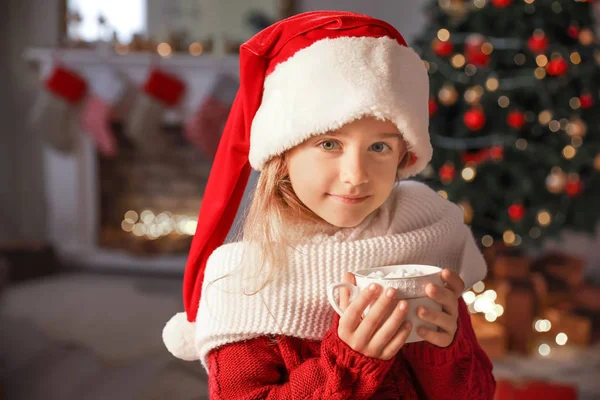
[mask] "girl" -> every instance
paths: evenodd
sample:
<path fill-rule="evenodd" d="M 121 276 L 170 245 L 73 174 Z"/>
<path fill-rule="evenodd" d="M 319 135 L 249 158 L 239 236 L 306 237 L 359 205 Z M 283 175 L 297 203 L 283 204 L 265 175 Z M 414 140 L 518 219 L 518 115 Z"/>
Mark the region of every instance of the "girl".
<path fill-rule="evenodd" d="M 400 180 L 418 174 L 432 158 L 428 129 L 428 76 L 423 62 L 391 25 L 367 16 L 344 12 L 319 11 L 300 14 L 277 23 L 257 34 L 240 48 L 240 88 L 227 122 L 210 176 L 184 278 L 184 303 L 186 311 L 170 319 L 162 334 L 168 349 L 179 358 L 201 361 L 208 372 L 211 399 L 366 399 L 373 398 L 492 399 L 495 386 L 491 363 L 477 343 L 461 292 L 486 276 L 486 266 L 459 209 L 422 184 Z M 346 292 L 341 293 L 342 318 L 336 315 L 326 300 L 326 286 L 343 278 L 354 283 L 353 270 L 402 263 L 420 263 L 442 266 L 444 286 L 429 285 L 427 295 L 443 306 L 441 311 L 420 309 L 417 316 L 440 327 L 436 330 L 417 330 L 422 342 L 405 343 L 412 326 L 405 321 L 406 301 L 396 302 L 376 285 L 365 289 L 350 303 Z M 250 166 L 261 172 L 239 242 L 222 245 L 233 222 L 249 176 Z M 373 305 L 364 319 L 360 316 L 368 305 Z"/>

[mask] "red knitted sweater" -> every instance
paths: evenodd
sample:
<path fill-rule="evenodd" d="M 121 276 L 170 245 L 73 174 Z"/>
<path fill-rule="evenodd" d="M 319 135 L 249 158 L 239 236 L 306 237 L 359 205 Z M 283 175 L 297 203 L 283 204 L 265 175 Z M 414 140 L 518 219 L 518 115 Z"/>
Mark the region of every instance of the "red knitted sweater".
<path fill-rule="evenodd" d="M 345 399 L 441 399 L 463 400 L 493 399 L 495 388 L 491 362 L 479 345 L 472 329 L 469 314 L 464 301 L 460 298 L 458 329 L 452 344 L 446 348 L 440 348 L 427 342 L 405 344 L 396 357 L 386 362 L 365 356 L 351 349 L 337 335 L 339 318 L 336 314 L 331 328 L 320 341 L 305 340 L 288 336 L 264 336 L 243 342 L 228 344 L 211 351 L 208 357 L 210 399 Z"/>

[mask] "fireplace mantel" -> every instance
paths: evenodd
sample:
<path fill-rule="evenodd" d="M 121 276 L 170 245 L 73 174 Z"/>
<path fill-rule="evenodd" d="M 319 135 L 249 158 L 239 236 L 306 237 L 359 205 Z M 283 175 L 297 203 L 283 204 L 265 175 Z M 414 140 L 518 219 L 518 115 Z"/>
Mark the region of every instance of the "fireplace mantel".
<path fill-rule="evenodd" d="M 49 235 L 60 257 L 68 264 L 79 267 L 111 269 L 121 269 L 182 273 L 187 256 L 157 256 L 141 257 L 122 252 L 100 248 L 97 244 L 98 221 L 97 164 L 96 150 L 88 135 L 81 133 L 75 153 L 64 155 L 46 146 L 44 150 L 45 193 L 46 197 Z M 182 104 L 165 115 L 169 122 L 183 121 L 189 112 L 196 108 L 207 92 L 214 77 L 221 71 L 239 76 L 239 58 L 233 55 L 220 57 L 208 55 L 193 56 L 176 54 L 165 59 L 151 53 L 136 53 L 125 55 L 103 54 L 93 50 L 56 50 L 49 48 L 32 48 L 25 51 L 24 56 L 28 61 L 39 64 L 40 80 L 49 74 L 57 58 L 63 64 L 77 71 L 87 78 L 92 77 L 97 68 L 108 66 L 126 75 L 132 83 L 140 85 L 144 80 L 151 65 L 157 65 L 179 76 L 186 84 L 186 93 Z"/>

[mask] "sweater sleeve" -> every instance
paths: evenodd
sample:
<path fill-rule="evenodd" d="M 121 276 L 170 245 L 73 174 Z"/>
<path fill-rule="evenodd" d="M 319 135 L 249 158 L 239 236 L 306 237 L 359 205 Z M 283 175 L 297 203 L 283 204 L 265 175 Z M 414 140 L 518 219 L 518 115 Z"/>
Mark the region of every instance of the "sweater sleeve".
<path fill-rule="evenodd" d="M 460 297 L 458 328 L 453 343 L 444 349 L 425 341 L 407 344 L 402 349 L 402 353 L 409 365 L 425 397 L 431 399 L 461 399 L 466 398 L 476 400 L 493 399 L 496 383 L 492 373 L 492 363 L 478 343 L 471 324 L 469 313 L 463 299 Z"/>
<path fill-rule="evenodd" d="M 307 359 L 300 363 L 293 370 L 288 371 L 281 349 L 271 343 L 269 338 L 264 336 L 246 341 L 225 345 L 210 352 L 208 358 L 210 399 L 324 399 L 369 399 L 377 390 L 395 360 L 384 361 L 365 356 L 355 351 L 345 344 L 337 335 L 338 318 L 336 315 L 333 327 L 323 336 L 319 356 Z"/>

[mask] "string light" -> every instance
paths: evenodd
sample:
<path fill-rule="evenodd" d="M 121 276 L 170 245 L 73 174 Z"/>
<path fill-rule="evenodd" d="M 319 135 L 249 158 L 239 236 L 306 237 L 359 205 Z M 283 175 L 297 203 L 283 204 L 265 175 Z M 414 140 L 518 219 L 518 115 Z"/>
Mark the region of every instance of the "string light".
<path fill-rule="evenodd" d="M 493 236 L 488 235 L 484 235 L 486 236 L 483 236 L 482 241 L 483 246 L 487 247 L 491 247 L 492 246 L 494 241 L 492 237 Z"/>
<path fill-rule="evenodd" d="M 556 120 L 552 120 L 549 124 L 549 129 L 553 132 L 557 132 L 559 129 L 560 131 L 560 122 Z"/>
<path fill-rule="evenodd" d="M 514 244 L 516 239 L 515 233 L 511 230 L 508 230 L 503 233 L 503 239 L 505 243 L 505 244 L 510 245 Z"/>
<path fill-rule="evenodd" d="M 551 121 L 553 116 L 551 111 L 547 110 L 543 110 L 545 111 L 540 112 L 538 116 L 538 120 L 540 124 L 545 125 L 546 125 Z"/>
<path fill-rule="evenodd" d="M 476 176 L 476 170 L 475 168 L 471 166 L 467 166 L 462 170 L 461 175 L 464 180 L 468 182 L 470 182 L 474 180 Z"/>
<path fill-rule="evenodd" d="M 541 80 L 542 79 L 546 76 L 546 69 L 541 67 L 539 67 L 534 70 L 534 75 L 536 78 Z"/>
<path fill-rule="evenodd" d="M 463 54 L 455 54 L 451 59 L 451 63 L 453 67 L 457 69 L 463 67 L 465 64 L 466 60 Z"/>
<path fill-rule="evenodd" d="M 488 78 L 485 85 L 486 85 L 487 90 L 492 92 L 497 90 L 499 86 L 499 81 L 497 78 L 493 77 L 489 78 Z"/>
<path fill-rule="evenodd" d="M 541 210 L 537 215 L 537 221 L 540 226 L 545 227 L 549 226 L 551 223 L 552 219 L 551 215 L 548 211 L 544 210 Z"/>
<path fill-rule="evenodd" d="M 537 227 L 532 227 L 529 232 L 529 236 L 533 239 L 536 239 L 540 237 L 541 235 L 541 230 Z"/>
<path fill-rule="evenodd" d="M 198 56 L 202 54 L 204 50 L 202 43 L 194 42 L 190 44 L 189 49 L 189 53 L 193 56 Z"/>
<path fill-rule="evenodd" d="M 437 35 L 438 39 L 445 42 L 446 40 L 447 42 L 450 38 L 450 33 L 447 29 L 443 28 L 443 29 L 438 30 Z"/>
<path fill-rule="evenodd" d="M 483 292 L 485 289 L 485 284 L 482 282 L 484 281 L 477 281 L 473 286 L 473 290 L 477 293 Z"/>
<path fill-rule="evenodd" d="M 472 290 L 466 291 L 462 296 L 471 314 L 482 313 L 488 322 L 493 322 L 504 313 L 504 309 L 500 304 L 496 304 L 497 295 L 496 291 L 490 289 L 484 291 L 485 287 L 484 282 L 480 281 L 472 286 Z"/>
<path fill-rule="evenodd" d="M 174 215 L 168 212 L 164 212 L 156 215 L 150 210 L 144 210 L 139 214 L 132 210 L 128 210 L 125 214 L 124 218 L 121 223 L 121 227 L 125 232 L 129 232 L 139 237 L 146 236 L 146 238 L 151 240 L 174 233 L 178 234 L 191 236 L 194 235 L 197 225 L 197 218 L 183 215 Z"/>
<path fill-rule="evenodd" d="M 521 150 L 525 150 L 527 148 L 528 144 L 527 140 L 522 138 L 521 138 L 517 140 L 515 144 L 517 148 L 517 149 Z"/>
<path fill-rule="evenodd" d="M 506 96 L 500 96 L 498 100 L 498 103 L 501 108 L 506 108 L 510 105 L 510 101 L 508 97 Z"/>
<path fill-rule="evenodd" d="M 534 325 L 534 329 L 538 332 L 547 332 L 551 330 L 552 325 L 550 321 L 546 319 L 539 319 L 535 321 Z"/>
<path fill-rule="evenodd" d="M 157 45 L 157 52 L 160 56 L 165 57 L 167 57 L 171 55 L 172 53 L 172 49 L 169 43 L 164 42 Z"/>
<path fill-rule="evenodd" d="M 564 147 L 562 153 L 564 158 L 569 160 L 574 158 L 576 154 L 576 150 L 573 146 L 569 145 L 568 145 Z"/>
<path fill-rule="evenodd" d="M 566 344 L 568 340 L 568 336 L 564 333 L 560 332 L 562 333 L 558 333 L 555 339 L 556 343 L 561 346 L 565 345 Z"/>
<path fill-rule="evenodd" d="M 526 62 L 526 58 L 525 55 L 523 53 L 519 53 L 515 55 L 513 59 L 516 65 L 522 65 Z"/>
<path fill-rule="evenodd" d="M 544 67 L 547 65 L 548 61 L 547 57 L 545 55 L 541 54 L 536 57 L 536 64 L 540 67 Z"/>
<path fill-rule="evenodd" d="M 539 346 L 538 350 L 539 354 L 543 356 L 547 356 L 550 354 L 551 350 L 550 346 L 548 344 L 544 343 L 543 343 Z"/>

